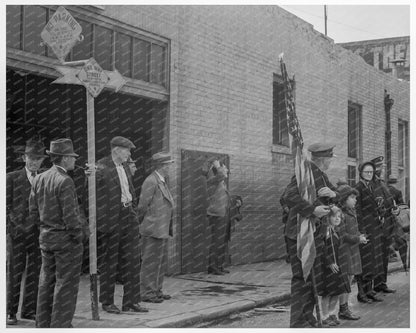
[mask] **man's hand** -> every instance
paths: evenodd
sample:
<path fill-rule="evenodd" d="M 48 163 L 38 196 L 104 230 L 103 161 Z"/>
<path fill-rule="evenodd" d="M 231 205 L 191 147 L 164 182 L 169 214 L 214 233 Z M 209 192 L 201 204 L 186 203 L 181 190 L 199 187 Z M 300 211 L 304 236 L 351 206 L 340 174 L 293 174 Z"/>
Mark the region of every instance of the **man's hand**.
<path fill-rule="evenodd" d="M 333 264 L 329 265 L 329 267 L 333 273 L 337 273 L 339 272 L 339 268 L 337 264 Z"/>
<path fill-rule="evenodd" d="M 334 198 L 336 197 L 336 193 L 329 188 L 327 187 L 322 187 L 318 192 L 318 197 L 325 197 Z"/>
<path fill-rule="evenodd" d="M 84 171 L 86 176 L 89 176 L 93 174 L 93 172 L 97 171 L 97 169 L 98 169 L 96 165 L 91 165 L 87 163 L 86 164 L 86 169 Z"/>
<path fill-rule="evenodd" d="M 360 241 L 358 242 L 361 244 L 367 244 L 368 240 L 367 241 L 366 235 L 362 234 L 359 236 Z"/>
<path fill-rule="evenodd" d="M 221 166 L 219 161 L 217 160 L 216 159 L 213 163 L 214 167 L 218 169 L 221 167 L 219 166 Z"/>
<path fill-rule="evenodd" d="M 314 215 L 319 218 L 320 218 L 327 215 L 330 211 L 330 210 L 329 206 L 321 205 L 314 208 L 316 209 L 313 211 L 313 215 Z"/>

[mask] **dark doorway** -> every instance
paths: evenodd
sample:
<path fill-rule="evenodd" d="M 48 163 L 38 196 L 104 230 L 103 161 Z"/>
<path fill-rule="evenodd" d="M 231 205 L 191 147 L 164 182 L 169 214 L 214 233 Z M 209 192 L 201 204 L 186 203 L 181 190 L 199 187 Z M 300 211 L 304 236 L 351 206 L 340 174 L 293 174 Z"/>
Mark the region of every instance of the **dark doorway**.
<path fill-rule="evenodd" d="M 6 158 L 7 172 L 12 171 L 24 165 L 15 151 L 16 146 L 25 146 L 25 141 L 34 136 L 40 136 L 47 148 L 51 140 L 63 137 L 70 137 L 74 143 L 74 149 L 80 156 L 76 163 L 83 167 L 87 160 L 87 135 L 86 94 L 84 86 L 52 84 L 53 79 L 15 69 L 7 68 L 7 110 L 6 143 L 7 147 Z M 167 144 L 167 102 L 158 101 L 127 94 L 116 93 L 104 90 L 95 100 L 96 160 L 110 153 L 110 141 L 113 136 L 119 135 L 127 137 L 133 141 L 137 148 L 132 151 L 132 157 L 137 160 L 136 164 L 138 168 L 133 181 L 139 195 L 141 185 L 149 171 L 146 167 L 152 154 L 163 149 Z M 80 195 L 84 186 L 84 175 L 82 169 L 75 169 L 74 174 L 74 179 Z M 50 166 L 49 161 L 45 159 L 45 167 Z"/>
<path fill-rule="evenodd" d="M 206 152 L 186 150 L 182 150 L 181 155 L 181 254 L 181 272 L 186 273 L 201 272 L 206 271 L 208 264 L 208 255 L 209 235 L 207 227 L 207 219 L 206 215 L 207 205 L 206 179 L 202 172 L 202 166 L 207 159 L 214 156 L 224 163 L 229 169 L 229 159 L 228 155 Z"/>

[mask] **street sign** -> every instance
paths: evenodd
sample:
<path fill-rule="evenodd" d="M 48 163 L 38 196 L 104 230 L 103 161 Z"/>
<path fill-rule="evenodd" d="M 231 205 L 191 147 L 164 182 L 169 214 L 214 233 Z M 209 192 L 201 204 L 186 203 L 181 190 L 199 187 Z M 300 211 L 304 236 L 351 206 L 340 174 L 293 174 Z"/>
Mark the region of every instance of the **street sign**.
<path fill-rule="evenodd" d="M 98 96 L 102 90 L 109 81 L 110 79 L 103 69 L 101 67 L 95 60 L 94 58 L 90 58 L 86 64 L 82 68 L 76 76 L 82 83 L 94 98 Z"/>
<path fill-rule="evenodd" d="M 41 36 L 42 40 L 50 47 L 61 62 L 64 62 L 66 57 L 80 37 L 82 31 L 82 27 L 79 24 L 64 7 L 60 6 L 58 8 L 42 31 Z"/>

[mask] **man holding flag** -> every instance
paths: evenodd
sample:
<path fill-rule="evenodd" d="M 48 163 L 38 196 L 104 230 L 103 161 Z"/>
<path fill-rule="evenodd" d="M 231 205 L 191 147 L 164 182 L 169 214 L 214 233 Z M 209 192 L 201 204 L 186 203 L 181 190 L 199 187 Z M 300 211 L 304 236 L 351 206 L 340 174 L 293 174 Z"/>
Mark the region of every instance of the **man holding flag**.
<path fill-rule="evenodd" d="M 331 201 L 337 198 L 335 188 L 329 181 L 327 176 L 324 172 L 329 168 L 333 154 L 334 145 L 323 143 L 315 143 L 308 147 L 311 157 L 311 162 L 306 157 L 306 153 L 303 152 L 303 139 L 295 108 L 295 103 L 292 91 L 292 84 L 288 76 L 285 63 L 283 61 L 283 53 L 279 58 L 285 90 L 285 103 L 287 114 L 288 129 L 292 139 L 292 147 L 295 152 L 295 173 L 283 196 L 284 201 L 290 209 L 285 232 L 292 270 L 290 327 L 311 327 L 322 326 L 317 299 L 318 299 L 317 284 L 320 280 L 318 268 L 320 261 L 319 254 L 323 241 L 319 232 L 320 219 L 329 213 Z M 313 315 L 315 304 L 317 308 L 316 313 L 318 319 Z"/>

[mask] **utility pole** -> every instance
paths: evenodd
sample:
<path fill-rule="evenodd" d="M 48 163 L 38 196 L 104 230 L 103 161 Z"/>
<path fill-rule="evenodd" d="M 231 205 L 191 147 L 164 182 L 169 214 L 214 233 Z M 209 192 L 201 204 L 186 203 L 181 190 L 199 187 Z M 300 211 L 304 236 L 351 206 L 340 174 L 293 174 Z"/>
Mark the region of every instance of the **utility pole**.
<path fill-rule="evenodd" d="M 324 5 L 324 15 L 325 31 L 325 36 L 327 36 L 327 5 Z"/>

